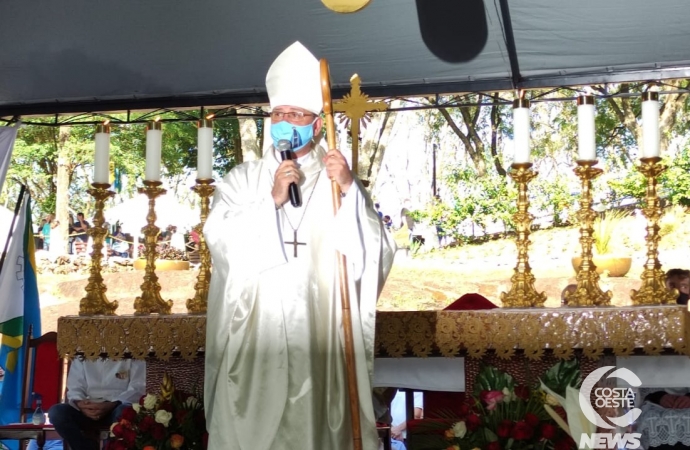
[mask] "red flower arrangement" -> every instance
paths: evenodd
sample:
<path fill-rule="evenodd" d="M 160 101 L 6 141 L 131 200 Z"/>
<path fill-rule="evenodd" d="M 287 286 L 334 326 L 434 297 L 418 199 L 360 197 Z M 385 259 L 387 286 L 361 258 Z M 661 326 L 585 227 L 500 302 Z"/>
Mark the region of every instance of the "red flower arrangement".
<path fill-rule="evenodd" d="M 478 450 L 571 450 L 576 447 L 575 442 L 554 420 L 544 406 L 549 400 L 544 391 L 535 386 L 518 385 L 510 375 L 494 367 L 488 366 L 482 369 L 475 380 L 475 391 L 469 405 L 461 409 L 459 417 L 437 423 L 429 424 L 430 429 L 452 423 L 452 427 L 444 430 L 443 437 L 431 435 L 423 447 L 444 450 L 472 449 Z M 576 386 L 580 382 L 580 374 L 577 361 L 559 363 L 549 370 L 542 381 L 555 391 L 564 391 L 566 385 Z"/>
<path fill-rule="evenodd" d="M 161 395 L 149 394 L 142 397 L 139 402 L 124 410 L 119 421 L 113 424 L 111 428 L 111 437 L 105 450 L 127 450 L 131 449 L 160 450 L 178 449 L 183 450 L 203 450 L 207 448 L 208 435 L 206 427 L 203 403 L 196 397 L 188 393 L 174 390 L 170 377 L 166 373 L 162 386 Z"/>

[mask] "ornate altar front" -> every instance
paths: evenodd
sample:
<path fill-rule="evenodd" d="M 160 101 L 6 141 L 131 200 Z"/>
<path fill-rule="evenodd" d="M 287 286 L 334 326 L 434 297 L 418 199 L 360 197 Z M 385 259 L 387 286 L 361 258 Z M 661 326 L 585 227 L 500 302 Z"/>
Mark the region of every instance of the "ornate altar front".
<path fill-rule="evenodd" d="M 642 307 L 500 309 L 480 311 L 444 311 L 378 312 L 376 323 L 376 354 L 380 357 L 451 357 L 463 355 L 479 358 L 491 349 L 500 357 L 508 358 L 521 349 L 529 359 L 539 359 L 548 348 L 559 358 L 569 359 L 578 348 L 589 358 L 597 359 L 609 348 L 616 356 L 630 356 L 637 350 L 649 355 L 657 355 L 667 350 L 690 355 L 687 344 L 690 331 L 687 325 L 690 315 L 685 306 L 671 305 Z M 88 358 L 94 358 L 105 352 L 112 358 L 121 358 L 126 352 L 136 359 L 152 355 L 166 361 L 175 353 L 184 359 L 192 360 L 204 349 L 206 315 L 179 315 L 121 316 L 66 316 L 58 320 L 58 345 L 61 353 L 70 357 L 81 352 Z"/>
<path fill-rule="evenodd" d="M 591 361 L 598 361 L 606 353 L 621 357 L 636 354 L 656 355 L 669 352 L 687 355 L 690 332 L 688 325 L 690 314 L 684 306 L 659 306 L 616 308 L 612 307 L 586 308 L 499 309 L 479 311 L 447 311 L 379 312 L 377 316 L 375 349 L 377 358 L 417 357 L 421 358 L 466 356 L 469 364 L 466 370 L 470 378 L 474 361 L 487 357 L 508 360 L 518 354 L 535 362 L 545 357 L 569 359 L 578 354 Z M 158 386 L 164 370 L 173 373 L 181 385 L 198 385 L 203 378 L 203 358 L 206 319 L 205 315 L 180 315 L 61 317 L 58 322 L 58 347 L 61 355 L 72 356 L 80 354 L 93 360 L 103 353 L 114 359 L 127 355 L 136 358 L 146 358 L 150 367 L 147 379 L 149 385 Z"/>
<path fill-rule="evenodd" d="M 684 306 L 671 305 L 666 306 L 631 307 L 569 308 L 500 309 L 476 311 L 431 311 L 379 313 L 377 318 L 376 339 L 377 355 L 394 357 L 413 356 L 423 357 L 434 356 L 452 357 L 462 354 L 477 358 L 482 357 L 490 349 L 500 357 L 507 358 L 522 350 L 527 358 L 538 360 L 548 348 L 559 358 L 570 359 L 575 349 L 581 349 L 586 357 L 596 360 L 609 348 L 616 356 L 630 356 L 636 349 L 650 355 L 657 355 L 666 350 L 672 350 L 680 354 L 687 354 L 688 328 L 686 324 L 690 315 Z"/>

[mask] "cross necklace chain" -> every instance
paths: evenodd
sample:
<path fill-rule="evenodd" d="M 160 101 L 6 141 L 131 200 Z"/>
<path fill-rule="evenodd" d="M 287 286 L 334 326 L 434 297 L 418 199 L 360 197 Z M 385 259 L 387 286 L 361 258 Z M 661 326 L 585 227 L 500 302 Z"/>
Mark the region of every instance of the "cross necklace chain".
<path fill-rule="evenodd" d="M 283 207 L 283 212 L 286 219 L 289 225 L 293 231 L 293 241 L 284 241 L 283 244 L 289 244 L 293 245 L 294 253 L 294 257 L 298 257 L 298 246 L 301 245 L 307 246 L 306 242 L 298 242 L 297 237 L 297 233 L 303 221 L 306 214 L 309 203 L 314 194 L 319 177 L 321 172 L 319 171 L 310 195 L 307 201 L 304 206 L 304 210 L 301 217 L 297 227 L 293 226 L 287 213 Z"/>

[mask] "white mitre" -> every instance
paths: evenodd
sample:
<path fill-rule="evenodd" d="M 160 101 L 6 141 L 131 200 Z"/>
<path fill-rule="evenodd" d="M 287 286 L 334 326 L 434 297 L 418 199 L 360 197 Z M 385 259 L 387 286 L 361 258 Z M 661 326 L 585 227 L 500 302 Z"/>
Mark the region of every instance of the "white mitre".
<path fill-rule="evenodd" d="M 279 106 L 289 106 L 300 107 L 317 115 L 321 112 L 323 105 L 320 77 L 320 63 L 309 50 L 297 41 L 284 50 L 275 60 L 269 69 L 266 78 L 266 86 L 271 108 Z"/>

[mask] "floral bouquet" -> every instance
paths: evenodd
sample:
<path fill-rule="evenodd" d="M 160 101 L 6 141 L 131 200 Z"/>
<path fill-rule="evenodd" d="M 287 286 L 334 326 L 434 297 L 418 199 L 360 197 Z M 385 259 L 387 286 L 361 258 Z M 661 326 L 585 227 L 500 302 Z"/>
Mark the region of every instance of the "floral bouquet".
<path fill-rule="evenodd" d="M 432 436 L 422 448 L 440 450 L 468 450 L 472 449 L 499 450 L 540 450 L 545 449 L 570 450 L 575 448 L 575 443 L 564 428 L 560 425 L 565 414 L 557 405 L 549 411 L 545 407 L 547 400 L 547 393 L 537 385 L 529 386 L 519 384 L 508 374 L 492 366 L 486 366 L 480 372 L 475 380 L 474 392 L 468 404 L 462 407 L 460 417 L 455 417 L 450 428 L 446 424 L 443 433 L 442 442 Z M 541 385 L 549 384 L 557 391 L 565 390 L 565 386 L 579 383 L 579 368 L 575 362 L 558 363 L 548 371 Z M 450 422 L 445 421 L 429 425 L 434 428 Z M 559 422 L 553 417 L 558 413 Z"/>
<path fill-rule="evenodd" d="M 171 379 L 166 373 L 162 386 L 160 395 L 148 394 L 142 397 L 139 402 L 124 410 L 119 421 L 113 424 L 111 428 L 110 439 L 105 450 L 123 450 L 128 449 L 161 450 L 177 449 L 186 450 L 202 450 L 207 448 L 208 435 L 206 428 L 204 410 L 202 402 L 196 397 L 184 392 L 174 390 Z"/>

